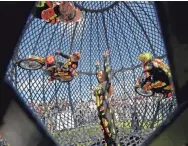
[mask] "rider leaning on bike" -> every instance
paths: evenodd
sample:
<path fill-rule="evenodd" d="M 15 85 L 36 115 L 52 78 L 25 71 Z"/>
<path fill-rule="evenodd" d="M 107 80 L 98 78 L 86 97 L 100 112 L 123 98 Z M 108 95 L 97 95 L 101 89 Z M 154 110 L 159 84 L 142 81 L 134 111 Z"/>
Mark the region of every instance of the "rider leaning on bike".
<path fill-rule="evenodd" d="M 50 78 L 49 80 L 52 81 L 54 80 L 56 76 L 60 75 L 62 72 L 64 76 L 65 75 L 73 77 L 77 75 L 77 73 L 75 71 L 78 66 L 78 62 L 80 58 L 80 53 L 78 52 L 76 52 L 71 55 L 67 55 L 65 54 L 61 51 L 56 51 L 56 55 L 59 55 L 67 59 L 64 63 L 62 62 L 55 62 L 54 58 L 50 56 L 49 56 L 46 58 L 47 70 L 52 70 L 54 73 Z"/>
<path fill-rule="evenodd" d="M 82 13 L 79 9 L 74 6 L 74 2 L 68 1 L 59 1 L 58 3 L 54 1 L 37 1 L 35 5 L 35 7 L 32 11 L 32 14 L 37 18 L 45 20 L 48 23 L 54 24 L 60 22 L 70 23 L 71 22 L 78 22 L 80 21 L 82 17 Z"/>
<path fill-rule="evenodd" d="M 149 90 L 153 88 L 163 88 L 163 92 L 165 93 L 167 97 L 171 96 L 170 93 L 171 89 L 172 91 L 173 89 L 170 83 L 169 78 L 171 78 L 171 74 L 169 69 L 167 65 L 159 59 L 153 59 L 150 53 L 142 53 L 138 56 L 138 60 L 140 60 L 142 62 L 146 79 L 142 84 L 143 88 L 147 90 Z"/>

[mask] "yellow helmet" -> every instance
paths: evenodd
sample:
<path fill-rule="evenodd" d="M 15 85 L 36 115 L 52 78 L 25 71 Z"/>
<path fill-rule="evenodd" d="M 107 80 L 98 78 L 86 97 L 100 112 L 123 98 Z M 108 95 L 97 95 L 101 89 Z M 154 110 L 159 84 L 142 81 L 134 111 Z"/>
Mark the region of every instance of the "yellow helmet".
<path fill-rule="evenodd" d="M 145 53 L 141 53 L 138 57 L 137 59 L 141 61 L 147 62 L 148 61 L 152 59 L 152 57 L 150 53 L 144 52 Z"/>

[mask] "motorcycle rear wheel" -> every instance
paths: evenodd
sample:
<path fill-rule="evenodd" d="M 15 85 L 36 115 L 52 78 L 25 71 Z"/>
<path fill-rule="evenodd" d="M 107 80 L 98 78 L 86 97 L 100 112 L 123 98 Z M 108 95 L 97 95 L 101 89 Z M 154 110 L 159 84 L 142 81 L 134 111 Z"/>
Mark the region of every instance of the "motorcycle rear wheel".
<path fill-rule="evenodd" d="M 37 70 L 42 68 L 44 66 L 42 64 L 35 60 L 25 59 L 23 59 L 18 62 L 18 66 L 24 69 L 29 70 Z"/>
<path fill-rule="evenodd" d="M 135 92 L 142 96 L 147 97 L 153 96 L 155 93 L 153 90 L 145 90 L 139 87 L 135 87 Z"/>

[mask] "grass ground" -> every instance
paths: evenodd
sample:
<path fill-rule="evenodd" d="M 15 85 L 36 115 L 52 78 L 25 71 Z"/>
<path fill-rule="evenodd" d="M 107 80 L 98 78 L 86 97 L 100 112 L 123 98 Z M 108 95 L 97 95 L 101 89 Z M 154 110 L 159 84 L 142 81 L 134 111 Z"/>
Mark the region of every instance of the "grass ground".
<path fill-rule="evenodd" d="M 66 140 L 69 144 L 69 142 L 74 143 L 82 142 L 83 141 L 88 140 L 87 143 L 89 145 L 91 145 L 93 142 L 94 141 L 90 139 L 93 137 L 99 137 L 100 134 L 101 136 L 101 130 L 99 126 L 100 125 L 92 125 L 94 126 L 89 125 L 88 126 L 78 127 L 74 129 L 71 129 L 63 131 L 54 132 L 53 135 L 60 143 L 63 142 L 63 144 Z M 130 120 L 126 120 L 128 121 L 120 122 L 116 123 L 116 126 L 125 134 L 130 134 L 135 132 L 133 131 L 135 130 L 131 129 L 131 122 Z M 150 128 L 152 121 L 147 120 L 147 121 L 140 122 L 139 125 L 143 124 L 142 125 L 142 131 L 145 131 Z M 163 121 L 156 121 L 154 124 L 153 128 L 155 128 Z M 82 144 L 77 144 L 77 146 L 85 146 Z"/>

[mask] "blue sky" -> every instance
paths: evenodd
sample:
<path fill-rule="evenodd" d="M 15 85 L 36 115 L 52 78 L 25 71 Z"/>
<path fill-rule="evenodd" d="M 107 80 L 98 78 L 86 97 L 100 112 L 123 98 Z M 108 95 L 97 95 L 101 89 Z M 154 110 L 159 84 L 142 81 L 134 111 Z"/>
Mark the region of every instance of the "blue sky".
<path fill-rule="evenodd" d="M 95 72 L 95 62 L 98 60 L 102 61 L 103 52 L 109 47 L 111 51 L 111 61 L 112 69 L 114 70 L 131 67 L 138 65 L 139 63 L 136 58 L 138 54 L 144 51 L 148 51 L 159 56 L 165 55 L 165 50 L 163 40 L 160 33 L 159 23 L 157 19 L 155 10 L 152 4 L 147 2 L 125 2 L 131 8 L 134 16 L 121 1 L 115 8 L 103 13 L 83 13 L 83 18 L 76 28 L 72 46 L 72 52 L 77 51 L 81 51 L 81 58 L 78 71 L 87 72 Z M 24 58 L 30 55 L 38 55 L 43 57 L 47 55 L 52 54 L 57 50 L 62 50 L 66 53 L 69 53 L 71 41 L 74 32 L 75 24 L 69 24 L 67 25 L 62 23 L 53 25 L 51 24 L 47 24 L 42 20 L 30 16 L 28 22 L 32 21 L 24 33 L 18 46 L 19 50 L 18 54 L 19 58 Z M 40 99 L 40 100 L 53 98 L 55 96 L 59 98 L 68 98 L 68 84 L 53 83 L 49 83 L 46 76 L 43 75 L 42 71 L 28 71 L 18 68 L 17 71 L 17 78 L 18 82 L 17 87 L 24 97 L 36 100 Z M 91 99 L 90 88 L 97 86 L 97 81 L 94 76 L 81 75 L 73 80 L 71 83 L 71 95 L 74 101 L 78 101 L 81 99 Z M 132 97 L 135 94 L 133 90 L 136 79 L 142 70 L 140 68 L 133 71 L 127 71 L 123 73 L 117 73 L 117 77 L 120 81 L 120 82 L 114 78 L 113 83 L 116 90 L 115 95 L 117 98 L 125 95 L 124 91 L 128 92 Z M 108 41 L 105 37 L 105 27 L 106 29 Z M 88 6 L 91 2 L 85 2 Z M 56 94 L 56 89 L 59 89 Z M 104 17 L 104 23 L 102 22 Z M 149 39 L 149 43 L 147 38 L 147 36 Z M 59 56 L 57 59 L 61 59 Z"/>

